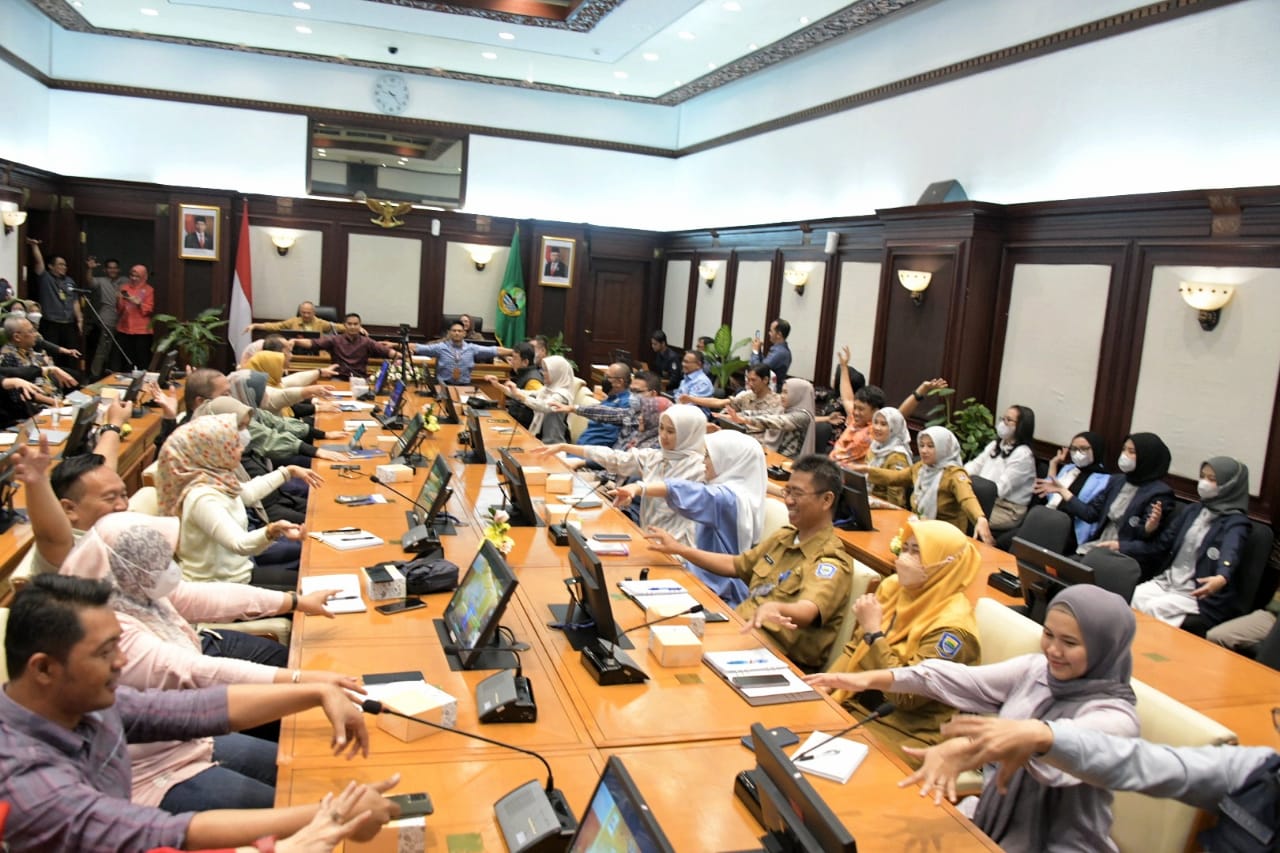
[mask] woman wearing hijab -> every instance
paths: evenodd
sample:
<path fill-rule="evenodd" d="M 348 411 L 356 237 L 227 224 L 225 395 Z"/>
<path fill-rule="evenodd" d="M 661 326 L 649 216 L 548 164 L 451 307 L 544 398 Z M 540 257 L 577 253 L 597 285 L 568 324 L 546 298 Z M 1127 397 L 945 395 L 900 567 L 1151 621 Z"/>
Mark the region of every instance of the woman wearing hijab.
<path fill-rule="evenodd" d="M 1041 642 L 1042 654 L 1023 655 L 997 664 L 970 667 L 935 659 L 914 666 L 847 674 L 824 673 L 806 678 L 811 685 L 854 691 L 877 690 L 926 696 L 969 713 L 994 714 L 1007 719 L 1072 720 L 1074 724 L 1127 738 L 1139 734 L 1134 694 L 1129 684 L 1132 668 L 1130 647 L 1136 628 L 1135 616 L 1122 597 L 1093 585 L 1076 585 L 1059 593 L 1048 608 Z M 992 840 L 1011 853 L 1118 850 L 1110 838 L 1112 792 L 1089 785 L 1034 759 L 1013 777 L 1004 795 L 997 791 L 994 772 L 985 773 L 983 789 L 972 819 Z M 970 744 L 950 741 L 914 753 L 924 761 L 914 780 L 945 789 L 957 772 L 949 757 Z"/>
<path fill-rule="evenodd" d="M 848 466 L 853 470 L 865 473 L 870 484 L 890 486 L 913 486 L 910 508 L 921 518 L 946 521 L 964 532 L 972 522 L 975 536 L 988 544 L 995 544 L 988 522 L 974 493 L 968 475 L 962 466 L 959 442 L 951 432 L 943 427 L 937 426 L 924 429 L 918 435 L 920 460 L 909 468 L 896 470 L 857 465 Z"/>
<path fill-rule="evenodd" d="M 534 457 L 544 457 L 564 451 L 595 463 L 622 479 L 638 479 L 641 483 L 640 527 L 656 526 L 669 532 L 684 544 L 691 545 L 695 542 L 695 525 L 691 520 L 679 514 L 664 500 L 646 500 L 645 483 L 678 479 L 702 482 L 705 476 L 704 440 L 706 436 L 706 419 L 701 409 L 691 405 L 673 405 L 662 414 L 659 421 L 659 449 L 642 449 L 619 451 L 597 446 L 588 447 L 566 444 L 550 444 L 531 452 Z"/>
<path fill-rule="evenodd" d="M 185 584 L 173 556 L 179 537 L 179 520 L 120 511 L 101 518 L 61 565 L 61 574 L 111 582 L 113 588 L 110 605 L 117 615 L 121 629 L 117 651 L 127 659 L 119 678 L 123 684 L 138 689 L 192 689 L 221 684 L 289 682 L 330 683 L 360 691 L 359 680 L 334 673 L 284 669 L 288 651 L 276 642 L 229 631 L 217 637 L 199 637 L 188 623 L 259 617 L 297 612 L 329 616 L 324 604 L 332 589 L 305 596 L 255 589 L 237 584 Z M 131 744 L 132 802 L 178 813 L 195 809 L 272 807 L 274 799 L 276 745 L 241 733 L 191 741 Z M 282 665 L 266 665 L 260 660 L 273 660 Z"/>
<path fill-rule="evenodd" d="M 641 397 L 637 428 L 627 443 L 626 450 L 643 449 L 659 449 L 659 428 L 661 415 L 673 405 L 670 399 L 659 396 Z"/>
<path fill-rule="evenodd" d="M 704 482 L 675 478 L 631 483 L 617 489 L 615 505 L 623 507 L 642 494 L 654 500 L 664 499 L 672 511 L 696 523 L 694 547 L 714 553 L 736 555 L 752 548 L 760 539 L 763 529 L 764 501 L 768 482 L 765 455 L 760 443 L 746 434 L 725 430 L 705 435 Z M 687 567 L 723 600 L 734 607 L 746 600 L 748 591 L 744 582 L 737 578 L 718 575 L 686 562 Z"/>
<path fill-rule="evenodd" d="M 896 573 L 881 582 L 875 593 L 862 595 L 852 604 L 858 625 L 841 658 L 832 667 L 830 673 L 849 673 L 912 666 L 926 660 L 939 659 L 969 665 L 980 661 L 978 628 L 966 590 L 982 565 L 976 545 L 954 526 L 941 521 L 917 519 L 911 522 L 896 562 Z M 856 718 L 871 714 L 885 698 L 895 705 L 893 717 L 870 724 L 880 738 L 898 746 L 924 747 L 941 742 L 940 726 L 954 714 L 954 708 L 930 698 L 904 694 L 854 694 L 841 690 L 833 694 Z M 918 767 L 919 762 L 908 756 L 908 763 Z"/>
<path fill-rule="evenodd" d="M 314 414 L 315 408 L 307 400 L 324 394 L 332 388 L 318 384 L 322 371 L 315 369 L 300 371 L 285 375 L 289 365 L 288 343 L 276 334 L 267 338 L 263 349 L 241 362 L 241 368 L 266 374 L 266 389 L 262 398 L 264 408 L 273 413 L 289 417 L 307 417 Z"/>
<path fill-rule="evenodd" d="M 309 488 L 305 481 L 290 478 L 280 489 L 262 496 L 259 501 L 248 505 L 250 527 L 254 528 L 275 520 L 286 520 L 301 524 L 305 519 Z M 251 434 L 253 410 L 228 395 L 203 402 L 192 415 L 196 418 L 219 414 L 231 414 L 235 416 L 239 430 L 249 429 Z M 269 473 L 277 468 L 269 459 L 256 451 L 251 443 L 242 449 L 240 464 L 236 469 L 236 474 L 242 485 L 255 477 Z M 300 557 L 300 542 L 278 541 L 256 558 L 256 562 L 264 564 L 295 561 Z"/>
<path fill-rule="evenodd" d="M 813 385 L 808 380 L 792 377 L 784 381 L 781 396 L 783 412 L 779 414 L 753 413 L 739 413 L 730 406 L 725 409 L 726 414 L 731 420 L 759 429 L 776 431 L 776 441 L 770 444 L 766 438 L 766 447 L 794 459 L 813 453 L 815 437 L 815 399 Z"/>
<path fill-rule="evenodd" d="M 1075 496 L 1063 495 L 1062 510 L 1073 517 L 1104 526 L 1092 539 L 1080 542 L 1077 554 L 1085 554 L 1096 548 L 1105 548 L 1130 557 L 1139 563 L 1144 581 L 1155 575 L 1163 563 L 1166 549 L 1161 546 L 1158 535 L 1170 519 L 1175 503 L 1173 490 L 1160 479 L 1167 474 L 1171 458 L 1170 451 L 1155 433 L 1135 433 L 1126 437 L 1117 465 L 1120 472 L 1111 476 L 1108 487 L 1087 503 Z"/>
<path fill-rule="evenodd" d="M 1247 516 L 1249 487 L 1247 466 L 1231 457 L 1214 457 L 1202 464 L 1197 489 L 1201 501 L 1182 510 L 1174 522 L 1166 525 L 1159 544 L 1169 555 L 1160 574 L 1136 587 L 1132 601 L 1133 608 L 1180 627 L 1188 615 L 1199 614 L 1208 629 L 1239 615 L 1231 582 L 1251 530 L 1251 524 Z"/>
<path fill-rule="evenodd" d="M 980 454 L 966 464 L 965 469 L 970 476 L 979 476 L 996 483 L 997 496 L 990 520 L 992 531 L 1012 530 L 1020 525 L 1030 505 L 1036 473 L 1036 462 L 1031 445 L 1034 433 L 1035 419 L 1033 410 L 1025 406 L 1010 406 L 996 425 L 997 438 L 989 443 Z"/>
<path fill-rule="evenodd" d="M 297 562 L 263 565 L 252 559 L 280 539 L 299 541 L 306 531 L 298 525 L 287 521 L 274 521 L 256 530 L 249 530 L 246 506 L 256 503 L 263 495 L 279 488 L 290 478 L 302 479 L 314 486 L 324 482 L 315 472 L 296 466 L 286 466 L 242 484 L 236 474 L 242 448 L 248 441 L 247 431 L 238 430 L 235 415 L 221 414 L 196 418 L 174 431 L 160 451 L 157 484 L 160 514 L 181 517 L 182 523 L 178 552 L 185 579 L 196 581 L 227 581 L 290 590 L 297 588 Z"/>
<path fill-rule="evenodd" d="M 899 471 L 909 469 L 914 461 L 910 445 L 910 437 L 905 418 L 899 409 L 892 407 L 884 407 L 877 410 L 871 420 L 871 441 L 866 464 L 870 467 Z M 871 488 L 871 496 L 894 506 L 906 508 L 906 485 L 887 485 L 873 484 Z"/>
<path fill-rule="evenodd" d="M 507 394 L 515 398 L 533 411 L 534 416 L 529 428 L 531 433 L 548 443 L 563 442 L 568 438 L 567 415 L 552 408 L 553 404 L 568 406 L 572 404 L 574 393 L 574 379 L 572 367 L 566 359 L 560 356 L 548 356 L 543 359 L 542 369 L 545 379 L 542 387 L 533 391 L 526 391 L 518 387 L 514 382 L 508 381 L 505 386 Z"/>
<path fill-rule="evenodd" d="M 1075 497 L 1087 504 L 1108 487 L 1110 479 L 1105 467 L 1105 442 L 1097 432 L 1085 431 L 1073 436 L 1067 447 L 1063 447 L 1049 462 L 1048 478 L 1036 480 L 1033 490 L 1037 496 L 1044 499 L 1047 507 L 1061 510 L 1063 501 Z M 1089 522 L 1079 518 L 1073 518 L 1073 530 L 1076 543 L 1091 541 L 1100 527 L 1100 522 Z"/>
<path fill-rule="evenodd" d="M 335 462 L 348 461 L 344 455 L 336 451 L 316 446 L 313 442 L 320 439 L 341 439 L 347 436 L 342 432 L 317 430 L 297 418 L 283 417 L 268 410 L 265 401 L 268 395 L 267 374 L 258 371 L 240 370 L 228 375 L 230 396 L 253 409 L 253 417 L 249 426 L 250 438 L 253 449 L 274 462 L 310 467 L 312 457 Z"/>

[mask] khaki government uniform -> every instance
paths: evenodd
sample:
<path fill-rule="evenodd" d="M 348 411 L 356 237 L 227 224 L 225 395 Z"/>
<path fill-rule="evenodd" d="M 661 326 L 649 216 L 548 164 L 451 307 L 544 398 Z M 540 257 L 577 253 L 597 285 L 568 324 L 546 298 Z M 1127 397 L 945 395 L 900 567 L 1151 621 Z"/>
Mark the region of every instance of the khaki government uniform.
<path fill-rule="evenodd" d="M 762 604 L 771 600 L 788 605 L 807 599 L 819 608 L 820 620 L 809 628 L 789 629 L 772 624 L 763 626 L 792 661 L 802 668 L 812 671 L 824 666 L 844 618 L 848 618 L 852 571 L 852 562 L 834 528 L 830 526 L 801 543 L 795 544 L 796 528 L 786 525 L 750 550 L 733 558 L 735 573 L 749 588 L 748 598 L 736 608 L 736 613 L 749 620 Z"/>
<path fill-rule="evenodd" d="M 985 517 L 980 505 L 973 492 L 971 479 L 964 469 L 957 465 L 944 470 L 938 486 L 936 519 L 947 522 L 967 533 L 970 525 Z M 917 483 L 922 462 L 917 462 L 909 468 L 896 470 L 881 468 L 867 468 L 867 476 L 870 483 L 891 486 L 913 486 Z M 918 493 L 913 492 L 911 509 L 915 512 Z"/>
<path fill-rule="evenodd" d="M 903 508 L 907 508 L 906 491 L 906 485 L 871 484 L 870 495 Z M 900 471 L 910 469 L 911 463 L 905 453 L 895 452 L 888 456 L 883 465 L 875 467 L 890 471 Z"/>
<path fill-rule="evenodd" d="M 282 321 L 270 322 L 259 322 L 254 324 L 258 329 L 272 332 L 285 331 L 301 331 L 328 334 L 341 331 L 343 325 L 317 317 L 308 323 L 300 317 L 295 316 Z"/>

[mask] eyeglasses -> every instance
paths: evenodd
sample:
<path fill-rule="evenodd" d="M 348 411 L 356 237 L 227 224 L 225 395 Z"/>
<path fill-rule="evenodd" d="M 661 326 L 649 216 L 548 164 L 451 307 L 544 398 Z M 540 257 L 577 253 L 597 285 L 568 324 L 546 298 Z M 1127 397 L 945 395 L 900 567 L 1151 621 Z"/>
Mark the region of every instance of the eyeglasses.
<path fill-rule="evenodd" d="M 1001 419 L 1001 422 L 1007 425 L 1012 426 L 1016 426 L 1018 422 L 1016 417 L 1003 416 Z"/>
<path fill-rule="evenodd" d="M 806 491 L 788 486 L 782 488 L 782 494 L 785 499 L 793 498 L 799 498 L 818 495 L 826 493 L 825 491 L 821 492 L 817 491 Z"/>

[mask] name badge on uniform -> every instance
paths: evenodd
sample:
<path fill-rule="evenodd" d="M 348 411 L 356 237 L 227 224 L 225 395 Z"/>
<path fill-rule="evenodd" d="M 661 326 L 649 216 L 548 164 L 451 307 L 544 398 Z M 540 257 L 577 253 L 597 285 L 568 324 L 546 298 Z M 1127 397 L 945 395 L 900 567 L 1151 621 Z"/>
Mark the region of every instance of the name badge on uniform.
<path fill-rule="evenodd" d="M 835 576 L 838 570 L 836 565 L 828 562 L 822 562 L 817 565 L 814 573 L 817 578 L 829 579 Z"/>
<path fill-rule="evenodd" d="M 774 560 L 770 555 L 766 554 L 763 559 L 769 565 L 774 565 Z"/>
<path fill-rule="evenodd" d="M 788 570 L 784 572 L 779 576 L 778 581 L 780 583 L 787 580 L 792 574 L 792 570 Z"/>
<path fill-rule="evenodd" d="M 950 632 L 944 632 L 941 637 L 936 647 L 939 656 L 948 659 L 954 659 L 962 647 L 962 642 L 958 636 Z"/>
<path fill-rule="evenodd" d="M 1210 559 L 1215 561 L 1219 559 L 1221 554 L 1220 550 L 1216 547 L 1209 547 L 1206 552 L 1206 556 Z"/>
<path fill-rule="evenodd" d="M 1137 516 L 1131 516 L 1128 520 L 1128 525 L 1135 528 L 1139 526 L 1140 520 Z"/>

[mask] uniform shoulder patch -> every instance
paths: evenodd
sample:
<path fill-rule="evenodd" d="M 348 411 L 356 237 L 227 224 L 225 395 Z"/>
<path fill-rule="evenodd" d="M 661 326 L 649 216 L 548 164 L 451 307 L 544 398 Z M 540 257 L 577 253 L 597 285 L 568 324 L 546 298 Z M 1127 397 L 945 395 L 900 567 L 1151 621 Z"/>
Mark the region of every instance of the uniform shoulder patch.
<path fill-rule="evenodd" d="M 815 568 L 815 576 L 819 578 L 830 579 L 836 575 L 838 568 L 835 564 L 828 562 L 819 562 Z"/>
<path fill-rule="evenodd" d="M 963 644 L 959 637 L 955 634 L 949 631 L 943 633 L 935 648 L 940 656 L 947 659 L 954 659 L 961 649 Z"/>
<path fill-rule="evenodd" d="M 963 483 L 967 483 L 971 481 L 966 473 L 961 473 L 956 476 L 956 481 Z"/>

